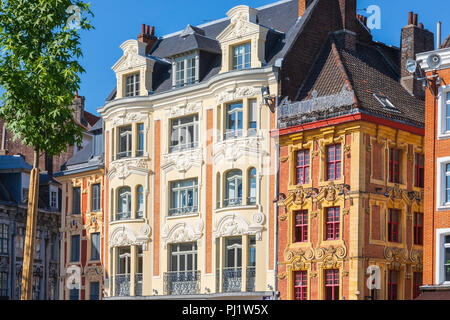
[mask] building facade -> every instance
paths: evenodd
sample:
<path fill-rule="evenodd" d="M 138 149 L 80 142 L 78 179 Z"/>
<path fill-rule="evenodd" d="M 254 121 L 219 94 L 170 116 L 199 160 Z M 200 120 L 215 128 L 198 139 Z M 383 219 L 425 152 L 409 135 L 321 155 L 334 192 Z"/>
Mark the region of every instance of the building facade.
<path fill-rule="evenodd" d="M 450 37 L 436 50 L 417 55 L 417 59 L 422 61 L 421 67 L 424 71 L 426 76 L 431 80 L 429 89 L 426 94 L 425 141 L 425 222 L 424 253 L 424 284 L 423 288 L 424 294 L 419 299 L 450 299 L 450 176 L 450 63 Z M 440 67 L 433 68 L 429 65 L 428 60 L 432 54 L 441 58 Z"/>
<path fill-rule="evenodd" d="M 418 23 L 416 14 L 410 13 L 408 25 L 402 29 L 402 49 L 390 47 L 372 40 L 369 33 L 359 33 L 351 27 L 330 34 L 304 82 L 300 86 L 295 101 L 284 100 L 278 111 L 279 130 L 273 131 L 273 136 L 279 137 L 278 249 L 278 288 L 282 299 L 299 300 L 353 300 L 374 299 L 393 300 L 414 299 L 419 293 L 419 288 L 422 283 L 424 224 L 424 109 L 423 94 L 415 79 L 410 79 L 403 66 L 418 53 L 433 48 L 433 34 Z M 364 26 L 366 19 L 357 16 L 354 6 L 352 14 L 356 22 Z"/>
<path fill-rule="evenodd" d="M 61 235 L 60 276 L 59 294 L 61 300 L 101 300 L 103 296 L 104 284 L 103 278 L 104 266 L 104 171 L 103 144 L 103 123 L 100 119 L 88 132 L 92 136 L 91 141 L 85 147 L 66 162 L 55 176 L 62 186 Z"/>
<path fill-rule="evenodd" d="M 32 166 L 26 162 L 22 156 L 2 156 L 0 158 L 0 299 L 15 300 L 20 300 L 22 281 L 22 269 L 25 238 L 29 181 Z M 33 273 L 32 300 L 59 300 L 58 292 L 59 288 L 58 280 L 59 276 L 59 228 L 61 197 L 60 184 L 46 174 L 40 174 L 38 213 L 36 230 L 35 251 Z"/>

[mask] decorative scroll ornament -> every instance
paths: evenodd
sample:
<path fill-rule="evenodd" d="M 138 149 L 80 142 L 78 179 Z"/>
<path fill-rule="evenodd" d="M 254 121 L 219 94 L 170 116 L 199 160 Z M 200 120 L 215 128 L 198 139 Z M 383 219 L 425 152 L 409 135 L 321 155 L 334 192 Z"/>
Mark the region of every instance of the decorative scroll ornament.
<path fill-rule="evenodd" d="M 234 213 L 225 215 L 216 223 L 213 231 L 213 235 L 215 238 L 220 237 L 224 237 L 238 235 L 254 235 L 259 242 L 262 238 L 263 225 L 265 221 L 265 217 L 263 213 L 259 212 L 253 214 L 252 219 L 253 223 L 249 224 L 247 220 L 239 214 Z"/>
<path fill-rule="evenodd" d="M 143 159 L 126 159 L 122 160 L 117 160 L 111 163 L 111 168 L 109 172 L 109 179 L 116 177 L 120 179 L 126 179 L 133 171 L 139 173 L 147 174 L 150 173 L 148 166 L 147 161 Z"/>
<path fill-rule="evenodd" d="M 168 243 L 175 243 L 192 242 L 201 239 L 203 233 L 204 225 L 203 220 L 197 219 L 193 224 L 185 222 L 181 222 L 176 224 L 170 228 L 167 223 L 163 226 L 163 228 L 161 236 L 164 243 L 164 248 L 166 248 Z"/>
<path fill-rule="evenodd" d="M 148 243 L 150 240 L 150 228 L 147 224 L 145 227 L 141 227 L 140 234 L 138 237 L 135 232 L 131 229 L 125 226 L 121 226 L 114 229 L 110 235 L 110 239 L 109 244 L 111 248 L 114 247 L 126 246 L 135 245 L 142 246 L 144 251 L 148 250 L 147 249 Z"/>
<path fill-rule="evenodd" d="M 343 263 L 343 259 L 347 256 L 347 248 L 344 246 L 340 246 L 335 248 L 334 246 L 330 246 L 327 248 L 317 248 L 315 251 L 315 258 L 321 263 L 323 268 L 327 269 L 334 268 L 338 268 L 342 267 Z"/>
<path fill-rule="evenodd" d="M 100 232 L 102 228 L 103 224 L 103 214 L 100 210 L 99 212 L 92 212 L 87 214 L 86 219 L 86 223 L 84 227 L 88 233 L 93 232 Z"/>
<path fill-rule="evenodd" d="M 261 157 L 266 157 L 270 155 L 266 150 L 262 150 L 261 146 L 264 139 L 262 136 L 252 136 L 250 137 L 246 137 L 234 139 L 229 139 L 219 142 L 214 145 L 214 152 L 213 157 L 215 165 L 216 164 L 224 160 L 230 162 L 235 162 L 240 158 L 244 156 L 248 156 L 256 158 Z"/>
<path fill-rule="evenodd" d="M 173 117 L 183 116 L 189 114 L 197 112 L 201 109 L 202 105 L 201 102 L 197 102 L 193 103 L 182 103 L 175 105 L 170 108 L 170 116 Z"/>
<path fill-rule="evenodd" d="M 257 95 L 259 91 L 256 88 L 252 87 L 238 87 L 237 89 L 231 88 L 233 89 L 229 89 L 226 91 L 220 92 L 216 97 L 216 104 L 220 104 L 224 103 L 229 102 L 247 97 L 252 97 Z"/>
<path fill-rule="evenodd" d="M 115 116 L 112 120 L 112 126 L 114 127 L 121 126 L 127 124 L 131 124 L 131 123 L 144 121 L 148 119 L 148 115 L 146 113 L 132 112 L 125 112 Z"/>
<path fill-rule="evenodd" d="M 88 265 L 90 266 L 86 266 L 84 270 L 84 274 L 87 280 L 87 281 L 91 282 L 95 281 L 99 281 L 102 279 L 103 275 L 103 267 L 100 265 Z"/>
<path fill-rule="evenodd" d="M 82 230 L 83 230 L 82 218 L 81 215 L 71 215 L 70 218 L 66 219 L 66 225 L 65 227 L 60 229 L 61 232 L 67 232 L 70 234 L 68 235 L 77 234 Z"/>
<path fill-rule="evenodd" d="M 411 249 L 409 253 L 409 258 L 412 263 L 412 267 L 414 271 L 419 272 L 421 272 L 423 269 L 423 250 Z"/>
<path fill-rule="evenodd" d="M 390 247 L 385 247 L 384 250 L 384 256 L 387 261 L 388 259 L 388 264 L 389 268 L 395 270 L 399 270 L 401 265 L 405 264 L 407 262 L 408 258 L 408 254 L 406 250 L 402 248 Z"/>
<path fill-rule="evenodd" d="M 182 152 L 176 153 L 171 153 L 163 155 L 163 164 L 161 168 L 166 171 L 176 170 L 181 173 L 185 173 L 193 166 L 197 167 L 201 167 L 203 163 L 203 153 L 201 147 L 199 148 Z"/>

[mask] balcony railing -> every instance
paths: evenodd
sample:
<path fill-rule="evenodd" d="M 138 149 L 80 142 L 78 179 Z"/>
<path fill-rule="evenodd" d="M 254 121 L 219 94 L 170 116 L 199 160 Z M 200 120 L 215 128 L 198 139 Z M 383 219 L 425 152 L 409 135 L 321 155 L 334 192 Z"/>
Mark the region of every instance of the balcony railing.
<path fill-rule="evenodd" d="M 222 291 L 225 292 L 240 292 L 242 289 L 242 268 L 240 267 L 235 267 L 237 268 L 231 267 L 233 268 L 223 268 L 222 271 Z"/>
<path fill-rule="evenodd" d="M 179 208 L 175 208 L 169 209 L 169 216 L 179 216 L 196 213 L 198 212 L 198 206 L 187 206 L 185 207 Z"/>
<path fill-rule="evenodd" d="M 180 272 L 174 271 L 176 272 L 168 272 L 164 273 L 164 291 L 166 295 L 179 295 L 198 294 L 200 291 L 200 271 L 186 271 Z"/>
<path fill-rule="evenodd" d="M 142 273 L 136 273 L 135 276 L 135 295 L 138 296 L 142 296 L 142 291 L 143 277 Z"/>
<path fill-rule="evenodd" d="M 246 277 L 247 275 L 246 291 L 249 292 L 254 292 L 255 290 L 255 284 L 256 268 L 253 266 L 249 266 L 248 268 L 247 266 L 247 270 Z"/>
<path fill-rule="evenodd" d="M 224 135 L 224 140 L 234 139 L 239 138 L 243 136 L 243 130 L 241 129 L 237 130 L 233 130 L 227 129 Z"/>
<path fill-rule="evenodd" d="M 115 278 L 115 295 L 118 296 L 130 296 L 130 275 L 116 275 Z"/>
<path fill-rule="evenodd" d="M 191 142 L 189 143 L 176 145 L 174 146 L 170 146 L 169 151 L 171 153 L 185 151 L 197 148 L 199 146 L 198 142 Z"/>
<path fill-rule="evenodd" d="M 224 207 L 230 207 L 241 206 L 242 204 L 242 197 L 235 197 L 237 198 L 224 199 L 223 204 Z"/>
<path fill-rule="evenodd" d="M 131 219 L 131 212 L 118 212 L 116 215 L 116 220 L 122 220 Z"/>

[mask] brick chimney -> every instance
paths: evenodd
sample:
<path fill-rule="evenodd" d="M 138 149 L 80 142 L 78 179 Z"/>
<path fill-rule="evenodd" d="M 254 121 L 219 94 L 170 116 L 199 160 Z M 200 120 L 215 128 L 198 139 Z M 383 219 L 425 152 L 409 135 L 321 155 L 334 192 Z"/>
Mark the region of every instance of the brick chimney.
<path fill-rule="evenodd" d="M 300 17 L 304 15 L 304 13 L 311 2 L 311 0 L 298 0 L 298 17 Z"/>
<path fill-rule="evenodd" d="M 434 34 L 428 30 L 424 28 L 423 24 L 418 22 L 418 15 L 413 12 L 409 12 L 408 19 L 408 25 L 402 28 L 401 37 L 401 83 L 404 88 L 413 95 L 420 99 L 425 99 L 425 92 L 420 81 L 416 80 L 413 75 L 408 72 L 406 68 L 406 61 L 409 59 L 415 60 L 418 53 L 434 50 Z"/>
<path fill-rule="evenodd" d="M 142 30 L 141 34 L 138 35 L 138 41 L 143 42 L 147 44 L 146 50 L 146 54 L 148 54 L 150 50 L 156 42 L 158 39 L 154 34 L 155 28 L 154 30 L 154 26 L 151 27 L 144 24 L 142 24 Z"/>
<path fill-rule="evenodd" d="M 74 111 L 74 118 L 78 123 L 82 123 L 82 125 L 85 120 L 84 119 L 85 97 L 84 96 L 80 96 L 79 97 L 78 92 L 75 93 L 75 97 L 74 99 L 71 107 Z"/>
<path fill-rule="evenodd" d="M 357 21 L 357 1 L 355 0 L 338 0 L 339 9 L 341 24 L 342 29 L 351 30 L 349 31 L 357 32 L 358 30 L 356 25 Z"/>

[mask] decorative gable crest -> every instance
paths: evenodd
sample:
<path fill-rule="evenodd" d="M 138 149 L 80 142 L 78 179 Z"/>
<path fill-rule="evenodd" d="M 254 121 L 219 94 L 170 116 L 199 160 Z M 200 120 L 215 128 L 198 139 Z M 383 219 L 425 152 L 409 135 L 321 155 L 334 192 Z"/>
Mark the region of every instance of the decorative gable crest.
<path fill-rule="evenodd" d="M 136 40 L 126 40 L 120 47 L 123 51 L 123 56 L 119 60 L 112 68 L 114 72 L 122 72 L 134 68 L 138 68 L 144 66 L 150 67 L 152 69 L 155 61 L 145 56 L 146 43 L 140 42 Z"/>
<path fill-rule="evenodd" d="M 222 42 L 232 40 L 257 33 L 261 31 L 262 27 L 257 24 L 257 10 L 244 5 L 240 5 L 233 8 L 226 13 L 230 18 L 230 25 L 226 28 L 217 36 L 217 41 Z"/>

